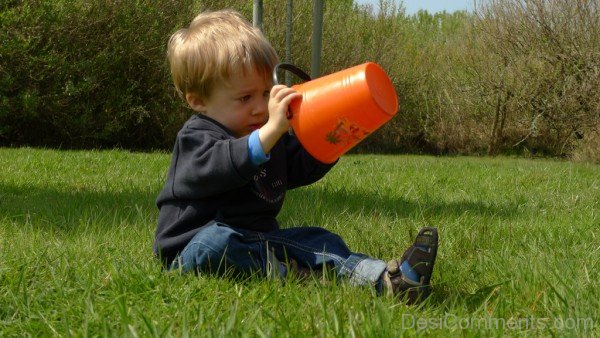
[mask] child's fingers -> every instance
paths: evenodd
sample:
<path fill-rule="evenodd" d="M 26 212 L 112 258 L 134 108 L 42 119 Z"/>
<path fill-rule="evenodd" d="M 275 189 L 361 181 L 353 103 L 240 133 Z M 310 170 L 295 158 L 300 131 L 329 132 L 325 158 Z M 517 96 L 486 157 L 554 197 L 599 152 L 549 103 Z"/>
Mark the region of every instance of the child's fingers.
<path fill-rule="evenodd" d="M 280 118 L 284 118 L 284 120 L 288 120 L 292 118 L 292 115 L 289 111 L 289 106 L 292 100 L 302 96 L 297 92 L 293 89 L 282 85 L 277 85 L 272 88 L 270 96 L 269 105 L 269 115 L 275 117 Z"/>
<path fill-rule="evenodd" d="M 282 89 L 287 88 L 286 86 L 282 85 L 276 85 L 272 87 L 270 93 L 270 97 L 271 99 L 275 99 L 277 95 Z"/>
<path fill-rule="evenodd" d="M 287 87 L 283 85 L 276 85 L 271 89 L 270 96 L 277 101 L 280 102 L 287 98 L 291 95 L 297 94 L 297 93 L 294 89 Z M 297 95 L 292 98 L 292 99 L 296 97 L 297 97 Z M 287 101 L 289 102 L 291 99 Z"/>
<path fill-rule="evenodd" d="M 291 101 L 299 97 L 301 97 L 301 94 L 295 91 L 293 91 L 289 93 L 286 93 L 285 98 L 284 96 L 281 100 L 281 103 L 286 105 L 288 107 L 291 102 Z"/>

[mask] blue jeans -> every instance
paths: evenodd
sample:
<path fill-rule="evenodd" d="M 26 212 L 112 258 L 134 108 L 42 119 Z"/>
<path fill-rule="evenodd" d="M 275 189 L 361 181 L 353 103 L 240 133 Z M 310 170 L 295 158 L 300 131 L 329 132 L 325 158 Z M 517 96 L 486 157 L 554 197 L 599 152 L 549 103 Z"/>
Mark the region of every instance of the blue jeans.
<path fill-rule="evenodd" d="M 170 269 L 179 269 L 183 272 L 196 271 L 202 273 L 212 273 L 223 274 L 230 270 L 237 274 L 248 275 L 258 272 L 266 276 L 274 274 L 281 279 L 287 275 L 287 265 L 280 262 L 288 262 L 293 259 L 301 266 L 318 271 L 324 268 L 333 269 L 338 277 L 349 280 L 352 285 L 372 285 L 378 287 L 381 276 L 386 267 L 386 263 L 363 254 L 351 252 L 340 236 L 318 227 L 301 227 L 276 230 L 269 232 L 258 232 L 232 227 L 213 221 L 202 227 L 172 263 Z"/>

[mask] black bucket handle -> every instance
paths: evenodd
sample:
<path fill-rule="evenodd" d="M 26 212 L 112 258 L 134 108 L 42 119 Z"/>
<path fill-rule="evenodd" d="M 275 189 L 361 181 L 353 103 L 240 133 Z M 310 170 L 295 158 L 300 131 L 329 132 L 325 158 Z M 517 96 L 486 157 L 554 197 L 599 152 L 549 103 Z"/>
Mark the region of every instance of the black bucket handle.
<path fill-rule="evenodd" d="M 279 63 L 274 67 L 273 72 L 273 82 L 274 86 L 279 84 L 278 77 L 278 73 L 279 69 L 289 71 L 300 78 L 301 79 L 305 81 L 310 81 L 311 77 L 306 73 L 295 65 L 287 63 Z"/>
<path fill-rule="evenodd" d="M 278 73 L 279 69 L 289 71 L 301 79 L 305 81 L 310 81 L 311 77 L 301 69 L 292 64 L 286 63 L 279 63 L 274 67 L 272 76 L 274 85 L 279 85 L 278 77 Z M 293 115 L 291 111 L 286 112 L 287 119 L 291 119 Z"/>

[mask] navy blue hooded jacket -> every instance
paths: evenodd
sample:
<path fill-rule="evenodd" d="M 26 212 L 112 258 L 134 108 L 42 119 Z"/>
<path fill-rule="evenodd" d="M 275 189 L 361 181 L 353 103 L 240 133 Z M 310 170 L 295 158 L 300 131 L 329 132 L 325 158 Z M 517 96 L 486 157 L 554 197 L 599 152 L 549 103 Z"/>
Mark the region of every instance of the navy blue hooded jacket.
<path fill-rule="evenodd" d="M 286 133 L 271 150 L 270 159 L 265 163 L 259 166 L 254 165 L 250 159 L 248 147 L 248 136 L 235 138 L 228 129 L 216 121 L 203 115 L 193 115 L 178 133 L 166 182 L 156 201 L 159 211 L 158 225 L 156 231 L 154 251 L 166 264 L 172 261 L 204 224 L 214 220 L 235 227 L 264 232 L 280 228 L 276 218 L 282 206 L 286 190 L 313 183 L 323 177 L 334 164 L 325 164 L 321 163 L 308 154 L 302 147 L 295 136 Z"/>

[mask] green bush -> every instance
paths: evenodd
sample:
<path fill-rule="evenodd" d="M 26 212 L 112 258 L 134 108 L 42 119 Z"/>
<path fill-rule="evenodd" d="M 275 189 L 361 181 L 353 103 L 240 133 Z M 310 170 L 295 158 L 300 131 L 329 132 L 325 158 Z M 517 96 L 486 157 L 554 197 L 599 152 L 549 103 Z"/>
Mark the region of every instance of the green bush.
<path fill-rule="evenodd" d="M 583 138 L 587 141 L 591 135 L 597 135 L 600 123 L 600 17 L 597 0 L 531 0 L 511 1 L 489 0 L 487 5 L 478 9 L 473 31 L 472 43 L 466 68 L 473 72 L 478 85 L 470 94 L 474 94 L 471 109 L 483 105 L 490 134 L 488 146 L 490 153 L 499 153 L 511 148 L 519 148 L 555 156 L 569 156 L 590 142 L 579 142 Z"/>
<path fill-rule="evenodd" d="M 233 8 L 240 11 L 248 18 L 252 18 L 252 3 L 247 1 L 144 1 L 124 2 L 109 0 L 92 2 L 35 0 L 6 2 L 1 9 L 0 34 L 2 59 L 0 63 L 1 102 L 0 115 L 0 145 L 26 145 L 75 148 L 96 148 L 119 147 L 135 149 L 170 148 L 175 133 L 190 112 L 174 93 L 165 59 L 165 48 L 169 35 L 190 21 L 198 11 L 205 9 Z M 387 6 L 378 17 L 371 10 L 356 7 L 351 0 L 326 1 L 323 44 L 322 73 L 329 73 L 370 60 L 377 62 L 389 71 L 398 90 L 403 107 L 402 121 L 411 121 L 412 94 L 421 90 L 413 87 L 411 80 L 419 77 L 419 68 L 411 67 L 412 60 L 418 53 L 418 42 L 405 43 L 420 27 L 412 27 L 411 34 L 402 34 L 407 25 L 401 9 Z M 312 18 L 312 2 L 296 1 L 294 10 L 292 62 L 309 71 L 310 67 Z M 285 56 L 285 0 L 279 0 L 264 5 L 264 32 L 281 56 Z M 393 123 L 399 129 L 392 143 L 386 141 L 388 131 L 374 135 L 362 148 L 370 150 L 419 150 L 415 147 L 405 147 L 418 132 L 418 124 Z"/>
<path fill-rule="evenodd" d="M 352 0 L 329 0 L 325 3 L 321 74 L 326 74 L 369 61 L 379 63 L 390 76 L 399 96 L 400 111 L 394 119 L 359 145 L 354 152 L 412 152 L 464 154 L 534 153 L 596 161 L 600 156 L 596 140 L 600 128 L 599 87 L 600 23 L 597 0 L 531 0 L 487 1 L 473 15 L 465 12 L 432 14 L 422 11 L 409 16 L 391 0 L 382 0 L 377 8 L 355 5 Z M 239 0 L 185 1 L 50 0 L 4 1 L 0 7 L 0 147 L 25 145 L 76 148 L 170 149 L 176 132 L 191 112 L 177 96 L 171 83 L 165 56 L 167 39 L 176 30 L 186 25 L 200 10 L 232 8 L 252 19 L 252 2 Z M 310 71 L 313 1 L 294 1 L 291 62 Z M 286 0 L 264 2 L 263 30 L 283 60 L 286 54 Z"/>
<path fill-rule="evenodd" d="M 0 95 L 2 102 L 0 113 L 0 145 L 23 145 L 77 147 L 118 147 L 144 149 L 166 147 L 165 137 L 180 123 L 177 118 L 182 112 L 167 81 L 168 77 L 164 54 L 166 41 L 173 30 L 189 18 L 192 11 L 192 1 L 157 2 L 148 0 L 130 1 L 51 1 L 11 1 L 2 6 L 0 19 L 0 54 L 2 58 L 0 65 Z"/>

